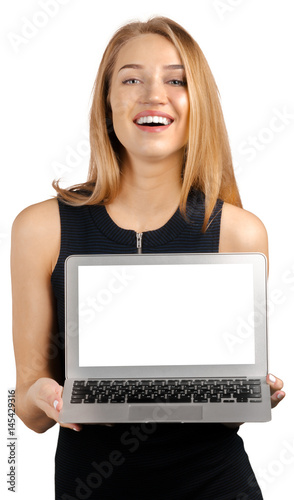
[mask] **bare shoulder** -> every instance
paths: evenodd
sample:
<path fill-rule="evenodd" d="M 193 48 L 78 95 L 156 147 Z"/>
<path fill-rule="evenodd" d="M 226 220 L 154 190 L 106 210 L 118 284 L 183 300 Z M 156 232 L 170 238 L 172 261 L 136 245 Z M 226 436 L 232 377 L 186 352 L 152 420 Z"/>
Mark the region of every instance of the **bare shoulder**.
<path fill-rule="evenodd" d="M 219 249 L 220 252 L 263 252 L 268 258 L 268 240 L 266 228 L 260 219 L 252 213 L 248 211 L 230 204 L 224 202 L 222 213 L 220 234 Z"/>
<path fill-rule="evenodd" d="M 15 219 L 13 223 L 13 231 L 19 233 L 24 237 L 35 237 L 41 236 L 46 238 L 52 236 L 59 228 L 60 223 L 59 220 L 59 216 L 58 203 L 56 198 L 37 203 L 29 206 L 20 212 Z"/>
<path fill-rule="evenodd" d="M 60 240 L 60 219 L 57 199 L 53 198 L 27 207 L 18 214 L 13 223 L 12 230 L 12 251 L 25 253 L 30 252 L 34 255 L 38 255 L 40 259 L 44 258 L 53 269 L 59 254 Z"/>
<path fill-rule="evenodd" d="M 44 222 L 44 218 L 52 221 L 52 216 L 58 216 L 58 203 L 56 198 L 52 198 L 29 206 L 22 210 L 16 217 L 14 222 L 18 223 L 16 224 L 30 223 L 34 224 L 40 222 Z"/>

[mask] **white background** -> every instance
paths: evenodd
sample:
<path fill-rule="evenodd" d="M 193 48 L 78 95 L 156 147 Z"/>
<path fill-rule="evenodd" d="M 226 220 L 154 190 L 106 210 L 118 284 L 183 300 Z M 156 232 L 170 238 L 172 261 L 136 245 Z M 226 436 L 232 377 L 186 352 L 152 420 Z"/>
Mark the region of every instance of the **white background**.
<path fill-rule="evenodd" d="M 292 497 L 294 453 L 292 364 L 293 360 L 294 233 L 293 226 L 293 132 L 294 128 L 293 67 L 293 0 L 229 0 L 157 1 L 140 2 L 128 0 L 111 2 L 63 0 L 58 12 L 48 18 L 40 0 L 15 0 L 2 3 L 1 16 L 1 155 L 1 210 L 0 214 L 1 308 L 2 327 L 0 415 L 1 442 L 0 468 L 1 498 L 11 498 L 6 486 L 7 460 L 7 391 L 15 385 L 15 373 L 11 334 L 11 308 L 9 266 L 10 230 L 13 219 L 24 207 L 48 198 L 54 194 L 51 184 L 59 169 L 64 178 L 64 186 L 86 178 L 88 158 L 87 125 L 91 91 L 102 52 L 112 33 L 124 22 L 137 18 L 144 20 L 151 15 L 158 14 L 173 18 L 187 29 L 199 43 L 207 58 L 219 88 L 233 153 L 237 178 L 244 206 L 262 219 L 268 229 L 270 250 L 270 370 L 285 380 L 287 398 L 273 413 L 273 422 L 265 424 L 246 424 L 240 430 L 253 466 L 262 486 L 265 500 Z M 17 475 L 17 492 L 13 498 L 37 500 L 53 500 L 54 455 L 58 430 L 57 426 L 42 435 L 35 434 L 18 421 Z M 20 37 L 29 20 L 39 27 L 26 33 L 30 38 L 16 48 L 8 37 L 9 32 Z M 247 144 L 250 136 L 259 138 L 249 152 Z M 274 117 L 282 113 L 283 120 Z"/>

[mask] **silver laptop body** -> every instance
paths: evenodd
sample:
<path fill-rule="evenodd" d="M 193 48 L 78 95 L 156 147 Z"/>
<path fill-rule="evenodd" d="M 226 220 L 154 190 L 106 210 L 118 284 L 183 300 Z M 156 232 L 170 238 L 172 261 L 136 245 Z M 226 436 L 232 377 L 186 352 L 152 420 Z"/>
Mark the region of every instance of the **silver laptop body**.
<path fill-rule="evenodd" d="M 65 264 L 65 300 L 66 304 L 65 361 L 66 376 L 60 422 L 68 423 L 147 422 L 231 422 L 267 421 L 271 419 L 270 393 L 266 378 L 268 372 L 267 351 L 267 318 L 266 309 L 267 275 L 266 257 L 260 253 L 202 254 L 187 254 L 74 255 L 67 258 Z"/>

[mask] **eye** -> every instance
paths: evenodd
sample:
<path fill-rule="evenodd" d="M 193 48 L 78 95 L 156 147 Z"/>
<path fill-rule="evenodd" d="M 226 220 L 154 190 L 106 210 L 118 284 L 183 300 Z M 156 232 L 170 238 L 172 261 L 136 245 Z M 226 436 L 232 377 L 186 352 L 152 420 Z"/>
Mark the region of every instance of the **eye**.
<path fill-rule="evenodd" d="M 186 86 L 187 84 L 188 83 L 184 80 L 174 79 L 167 82 L 174 86 Z"/>
<path fill-rule="evenodd" d="M 137 79 L 133 78 L 129 79 L 128 79 L 122 82 L 123 84 L 130 85 L 138 84 L 141 82 Z"/>

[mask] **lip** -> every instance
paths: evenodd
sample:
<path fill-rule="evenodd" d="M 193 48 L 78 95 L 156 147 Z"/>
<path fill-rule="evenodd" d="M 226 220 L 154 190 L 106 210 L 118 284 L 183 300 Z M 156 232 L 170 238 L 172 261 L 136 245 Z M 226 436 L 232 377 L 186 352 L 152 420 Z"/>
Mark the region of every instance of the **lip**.
<path fill-rule="evenodd" d="M 169 125 L 154 127 L 149 127 L 145 125 L 140 125 L 136 123 L 134 123 L 136 127 L 140 130 L 144 132 L 151 133 L 158 133 L 166 131 L 172 124 L 171 122 Z"/>
<path fill-rule="evenodd" d="M 164 113 L 158 110 L 146 110 L 139 113 L 135 116 L 133 120 L 134 122 L 140 118 L 140 117 L 151 116 L 159 116 L 164 117 L 172 121 L 173 123 L 174 119 L 170 114 Z"/>
<path fill-rule="evenodd" d="M 166 113 L 158 111 L 152 110 L 146 110 L 139 113 L 134 117 L 133 122 L 139 130 L 149 133 L 159 133 L 165 131 L 171 126 L 174 121 L 174 118 L 170 115 Z M 135 122 L 141 117 L 145 117 L 143 116 L 160 116 L 166 118 L 172 122 L 168 125 L 161 125 L 157 127 L 155 126 L 152 127 L 144 125 L 140 125 Z"/>

